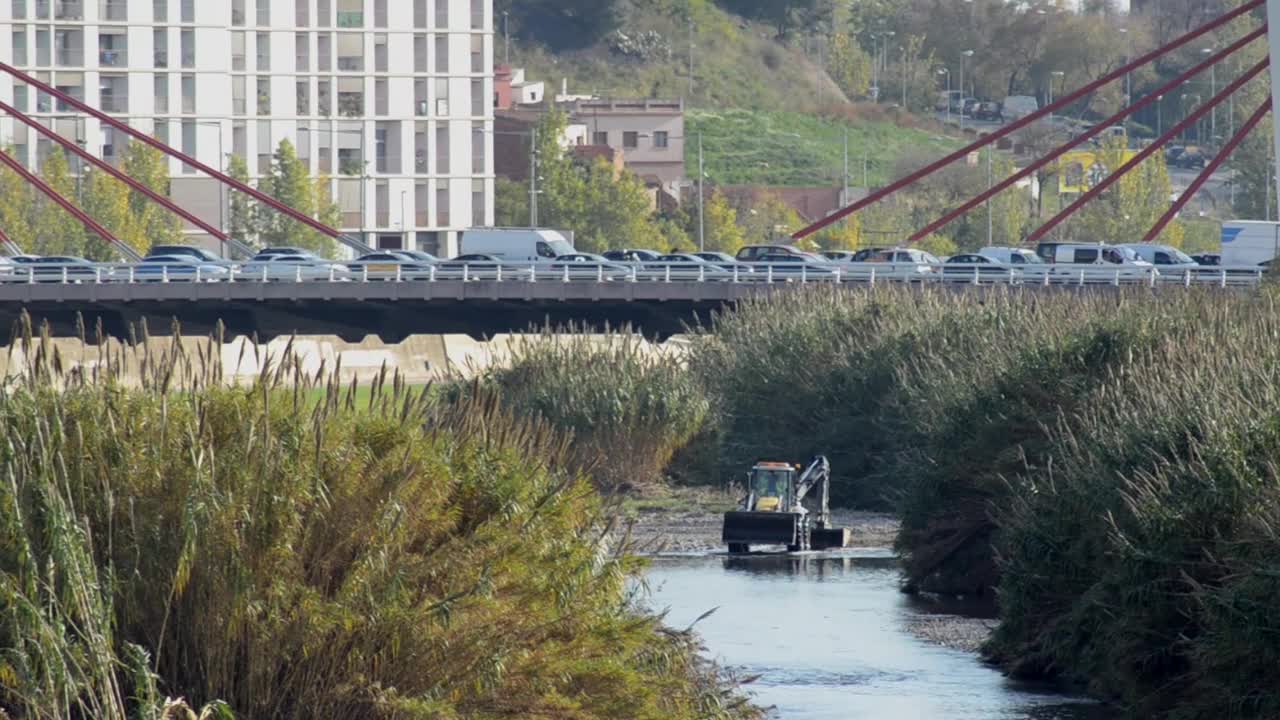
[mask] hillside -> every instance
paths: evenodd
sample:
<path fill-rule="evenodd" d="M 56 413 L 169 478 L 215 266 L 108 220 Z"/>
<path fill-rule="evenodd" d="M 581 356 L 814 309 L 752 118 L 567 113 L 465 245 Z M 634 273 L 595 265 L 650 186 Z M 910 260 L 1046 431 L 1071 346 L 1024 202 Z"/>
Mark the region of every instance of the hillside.
<path fill-rule="evenodd" d="M 819 185 L 838 184 L 843 173 L 844 137 L 848 131 L 850 185 L 857 187 L 882 185 L 889 180 L 897 159 L 907 154 L 918 153 L 940 156 L 959 147 L 961 141 L 921 129 L 899 126 L 888 117 L 840 120 L 796 111 L 691 110 L 686 117 L 686 134 L 691 137 L 702 133 L 705 171 L 710 181 L 720 184 Z M 693 141 L 687 143 L 687 166 L 696 174 L 697 146 Z"/>
<path fill-rule="evenodd" d="M 568 81 L 570 92 L 607 96 L 684 97 L 691 107 L 732 107 L 771 110 L 810 110 L 847 101 L 836 85 L 806 53 L 806 38 L 798 36 L 787 43 L 775 40 L 775 31 L 766 25 L 745 20 L 706 0 L 620 0 L 618 29 L 582 49 L 553 51 L 536 40 L 512 40 L 511 63 L 527 69 L 529 78 L 543 80 L 558 90 L 563 79 Z M 694 81 L 690 92 L 689 65 L 691 30 L 693 47 Z M 511 19 L 513 26 L 521 22 L 514 7 Z M 501 59 L 504 52 L 499 38 L 496 54 Z"/>

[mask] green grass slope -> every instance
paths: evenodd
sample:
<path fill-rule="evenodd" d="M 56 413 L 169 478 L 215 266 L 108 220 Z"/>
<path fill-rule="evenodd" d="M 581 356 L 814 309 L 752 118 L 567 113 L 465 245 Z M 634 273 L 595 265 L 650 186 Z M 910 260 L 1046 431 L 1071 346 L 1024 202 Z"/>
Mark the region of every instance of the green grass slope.
<path fill-rule="evenodd" d="M 927 130 L 901 126 L 888 119 L 830 119 L 800 112 L 727 109 L 718 111 L 690 111 L 686 117 L 686 135 L 691 138 L 701 132 L 705 167 L 709 180 L 719 184 L 827 185 L 840 182 L 843 173 L 844 136 L 848 131 L 850 184 L 855 187 L 864 186 L 864 157 L 866 162 L 865 182 L 875 187 L 890 180 L 897 159 L 905 154 L 925 154 L 938 157 L 961 146 L 959 141 Z M 687 142 L 687 167 L 696 175 L 697 143 Z"/>
<path fill-rule="evenodd" d="M 806 53 L 803 37 L 786 44 L 776 41 L 770 28 L 728 13 L 708 0 L 630 0 L 623 5 L 623 21 L 619 33 L 635 41 L 643 36 L 650 51 L 634 55 L 620 50 L 626 44 L 617 36 L 608 36 L 585 50 L 556 53 L 535 44 L 512 45 L 512 65 L 526 68 L 529 79 L 547 81 L 549 92 L 559 92 L 561 80 L 568 79 L 570 93 L 625 97 L 685 97 L 695 107 L 735 107 L 776 110 L 815 110 L 824 105 L 846 102 L 839 89 Z M 694 80 L 691 91 L 689 76 L 690 39 L 694 45 Z"/>

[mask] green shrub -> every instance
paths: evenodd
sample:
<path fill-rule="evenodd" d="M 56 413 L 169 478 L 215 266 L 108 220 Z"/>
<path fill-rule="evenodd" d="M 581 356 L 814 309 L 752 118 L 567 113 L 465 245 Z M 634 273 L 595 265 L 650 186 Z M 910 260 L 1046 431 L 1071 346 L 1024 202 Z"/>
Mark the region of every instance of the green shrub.
<path fill-rule="evenodd" d="M 380 386 L 358 407 L 353 388 L 315 388 L 285 368 L 269 368 L 251 388 L 217 389 L 216 370 L 194 370 L 177 354 L 148 361 L 145 388 L 134 390 L 57 372 L 59 359 L 45 347 L 26 349 L 37 365 L 30 378 L 0 395 L 0 715 L 21 718 L 158 717 L 165 694 L 201 703 L 218 699 L 245 718 L 467 718 L 551 716 L 569 718 L 727 718 L 754 714 L 699 662 L 692 637 L 663 629 L 658 618 L 635 610 L 625 584 L 636 562 L 605 551 L 598 494 L 561 468 L 568 462 L 568 442 L 545 424 L 515 419 L 484 394 L 458 404 L 437 403 L 430 394 Z"/>

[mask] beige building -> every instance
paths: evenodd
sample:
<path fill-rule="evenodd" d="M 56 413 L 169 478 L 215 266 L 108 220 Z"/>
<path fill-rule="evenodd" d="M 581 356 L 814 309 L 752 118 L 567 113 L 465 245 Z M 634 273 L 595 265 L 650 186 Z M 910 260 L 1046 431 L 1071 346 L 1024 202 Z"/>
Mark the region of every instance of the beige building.
<path fill-rule="evenodd" d="M 589 145 L 605 146 L 622 151 L 626 166 L 651 186 L 673 187 L 685 178 L 685 150 L 684 109 L 682 100 L 634 99 L 595 99 L 578 101 L 572 109 L 573 122 L 586 126 Z"/>

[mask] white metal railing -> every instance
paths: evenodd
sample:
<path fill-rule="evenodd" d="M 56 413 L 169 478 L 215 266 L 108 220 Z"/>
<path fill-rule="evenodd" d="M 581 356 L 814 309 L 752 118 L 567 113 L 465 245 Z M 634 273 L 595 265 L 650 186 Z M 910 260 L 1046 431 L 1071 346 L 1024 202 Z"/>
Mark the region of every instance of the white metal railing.
<path fill-rule="evenodd" d="M 18 283 L 97 284 L 192 283 L 436 282 L 447 281 L 514 283 L 604 283 L 863 284 L 886 282 L 969 285 L 1112 286 L 1250 286 L 1260 284 L 1267 269 L 1255 266 L 1227 266 L 1161 270 L 1148 266 L 1050 264 L 1018 266 L 956 263 L 766 263 L 708 264 L 640 262 L 578 263 L 511 263 L 442 261 L 435 263 L 343 263 L 317 261 L 313 262 L 221 263 L 17 263 L 0 265 L 0 284 Z"/>

